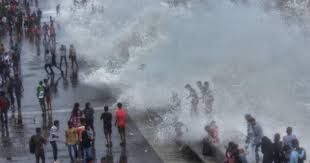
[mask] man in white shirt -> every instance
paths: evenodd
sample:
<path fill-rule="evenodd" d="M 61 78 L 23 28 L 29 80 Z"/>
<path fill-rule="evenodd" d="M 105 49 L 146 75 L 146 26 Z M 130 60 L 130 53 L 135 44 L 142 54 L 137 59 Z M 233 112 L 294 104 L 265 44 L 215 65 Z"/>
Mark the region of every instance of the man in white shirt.
<path fill-rule="evenodd" d="M 60 121 L 56 120 L 54 121 L 54 125 L 50 128 L 49 139 L 51 145 L 53 150 L 53 155 L 54 163 L 57 163 L 58 155 L 57 140 L 58 142 L 59 136 L 59 122 Z"/>

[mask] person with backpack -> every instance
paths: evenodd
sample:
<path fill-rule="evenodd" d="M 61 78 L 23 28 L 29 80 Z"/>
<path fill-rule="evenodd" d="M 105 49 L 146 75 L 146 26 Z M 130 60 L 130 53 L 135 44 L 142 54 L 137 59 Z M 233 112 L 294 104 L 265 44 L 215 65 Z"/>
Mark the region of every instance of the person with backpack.
<path fill-rule="evenodd" d="M 306 153 L 304 149 L 299 146 L 299 141 L 297 139 L 293 139 L 295 140 L 292 140 L 292 147 L 293 147 L 290 155 L 290 159 L 289 163 L 304 163 L 304 162 L 306 159 Z"/>
<path fill-rule="evenodd" d="M 58 151 L 57 142 L 59 139 L 59 121 L 57 120 L 55 120 L 52 127 L 50 128 L 49 133 L 49 140 L 52 147 L 53 155 L 54 163 L 57 163 L 58 155 Z"/>
<path fill-rule="evenodd" d="M 94 133 L 94 110 L 91 106 L 90 102 L 87 102 L 85 105 L 85 107 L 83 111 L 84 116 L 86 123 L 86 125 L 89 125 Z"/>
<path fill-rule="evenodd" d="M 42 163 L 45 163 L 45 156 L 44 145 L 46 144 L 46 140 L 42 135 L 41 128 L 36 128 L 36 134 L 31 137 L 29 143 L 29 145 L 30 153 L 35 154 L 36 162 L 36 163 L 40 163 L 40 159 Z"/>
<path fill-rule="evenodd" d="M 2 126 L 2 128 L 8 128 L 8 110 L 10 106 L 10 103 L 8 98 L 4 96 L 6 95 L 5 94 L 4 92 L 0 92 L 0 118 Z"/>
<path fill-rule="evenodd" d="M 273 160 L 274 163 L 282 163 L 284 162 L 284 158 L 283 145 L 282 141 L 280 141 L 281 138 L 279 133 L 276 133 L 274 136 L 274 143 L 272 144 Z"/>

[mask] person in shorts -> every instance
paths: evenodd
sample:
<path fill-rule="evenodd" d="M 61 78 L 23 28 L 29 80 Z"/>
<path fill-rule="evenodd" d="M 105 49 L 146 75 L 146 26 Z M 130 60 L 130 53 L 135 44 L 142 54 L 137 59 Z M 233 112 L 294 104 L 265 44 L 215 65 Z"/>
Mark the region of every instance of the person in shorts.
<path fill-rule="evenodd" d="M 126 112 L 124 108 L 123 108 L 121 103 L 118 103 L 117 105 L 116 116 L 116 120 L 115 124 L 118 128 L 119 133 L 120 135 L 121 141 L 120 145 L 123 146 L 127 145 L 126 144 L 126 119 L 127 121 Z"/>
<path fill-rule="evenodd" d="M 105 137 L 107 142 L 107 147 L 112 146 L 111 136 L 112 132 L 112 115 L 109 111 L 109 110 L 108 106 L 105 106 L 104 109 L 104 114 L 103 112 L 100 119 L 103 121 L 103 125 Z"/>

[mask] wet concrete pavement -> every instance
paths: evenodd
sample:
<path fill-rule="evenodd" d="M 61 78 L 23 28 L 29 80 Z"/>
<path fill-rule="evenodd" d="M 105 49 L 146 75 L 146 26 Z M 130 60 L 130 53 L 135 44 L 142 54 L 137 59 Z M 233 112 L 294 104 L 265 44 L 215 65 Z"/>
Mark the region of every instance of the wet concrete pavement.
<path fill-rule="evenodd" d="M 34 132 L 36 127 L 42 127 L 46 137 L 48 133 L 46 126 L 50 125 L 54 119 L 60 120 L 60 141 L 58 142 L 59 154 L 59 162 L 69 163 L 70 161 L 68 154 L 67 148 L 64 143 L 65 137 L 66 122 L 71 113 L 66 110 L 58 110 L 48 116 L 44 123 L 40 112 L 24 112 L 23 117 L 24 127 L 20 128 L 16 126 L 14 121 L 10 121 L 8 136 L 5 131 L 1 131 L 0 158 L 0 162 L 35 162 L 34 156 L 29 153 L 28 144 L 29 139 Z M 128 122 L 127 135 L 127 147 L 125 151 L 119 144 L 120 140 L 116 128 L 113 128 L 113 134 L 112 136 L 113 140 L 112 154 L 115 162 L 145 163 L 158 163 L 162 162 L 155 152 L 148 143 L 137 128 L 133 121 L 129 118 Z M 100 116 L 103 111 L 103 108 L 97 106 L 95 113 L 95 122 L 96 138 L 95 145 L 97 161 L 109 154 L 105 144 L 106 143 L 102 128 L 102 123 L 100 120 Z M 53 162 L 51 145 L 48 143 L 45 147 L 47 162 Z M 125 160 L 124 153 L 127 156 Z M 11 157 L 10 161 L 6 160 Z"/>

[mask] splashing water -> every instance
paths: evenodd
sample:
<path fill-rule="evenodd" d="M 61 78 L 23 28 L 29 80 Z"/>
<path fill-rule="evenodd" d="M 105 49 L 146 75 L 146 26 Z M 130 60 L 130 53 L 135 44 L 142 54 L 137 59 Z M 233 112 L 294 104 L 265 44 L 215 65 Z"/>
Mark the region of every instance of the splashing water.
<path fill-rule="evenodd" d="M 174 7 L 152 0 L 133 0 L 129 1 L 115 0 L 97 1 L 93 0 L 86 7 L 63 13 L 57 19 L 61 26 L 61 35 L 60 42 L 71 43 L 75 44 L 82 57 L 89 61 L 96 63 L 94 71 L 89 74 L 84 74 L 84 82 L 99 87 L 102 83 L 122 87 L 123 91 L 119 98 L 120 101 L 128 100 L 130 106 L 140 111 L 145 111 L 145 108 L 164 108 L 170 104 L 171 91 L 177 92 L 182 100 L 182 106 L 178 118 L 186 124 L 190 125 L 192 129 L 189 139 L 200 139 L 204 133 L 203 128 L 206 118 L 201 116 L 191 120 L 189 114 L 189 102 L 185 100 L 186 92 L 183 86 L 187 83 L 195 84 L 197 80 L 210 81 L 211 87 L 215 92 L 214 117 L 217 121 L 221 132 L 221 139 L 229 139 L 233 131 L 245 133 L 245 123 L 243 117 L 244 113 L 250 113 L 256 116 L 263 127 L 266 135 L 270 137 L 276 132 L 284 134 L 286 126 L 293 126 L 302 146 L 310 149 L 310 132 L 306 129 L 309 122 L 310 90 L 309 83 L 310 79 L 309 62 L 309 39 L 305 34 L 305 21 L 303 25 L 290 20 L 280 11 L 273 9 L 267 9 L 256 3 L 250 3 L 246 5 L 232 3 L 224 0 L 192 1 L 185 5 Z M 295 7 L 301 17 L 308 14 L 303 7 L 300 11 L 295 3 Z M 100 12 L 92 11 L 91 3 L 100 8 Z M 159 131 L 159 137 L 163 138 L 167 136 L 165 131 Z M 73 5 L 67 1 L 63 8 L 68 8 Z M 165 116 L 163 119 L 168 118 L 167 123 L 172 119 Z M 167 127 L 162 130 L 172 130 Z"/>

